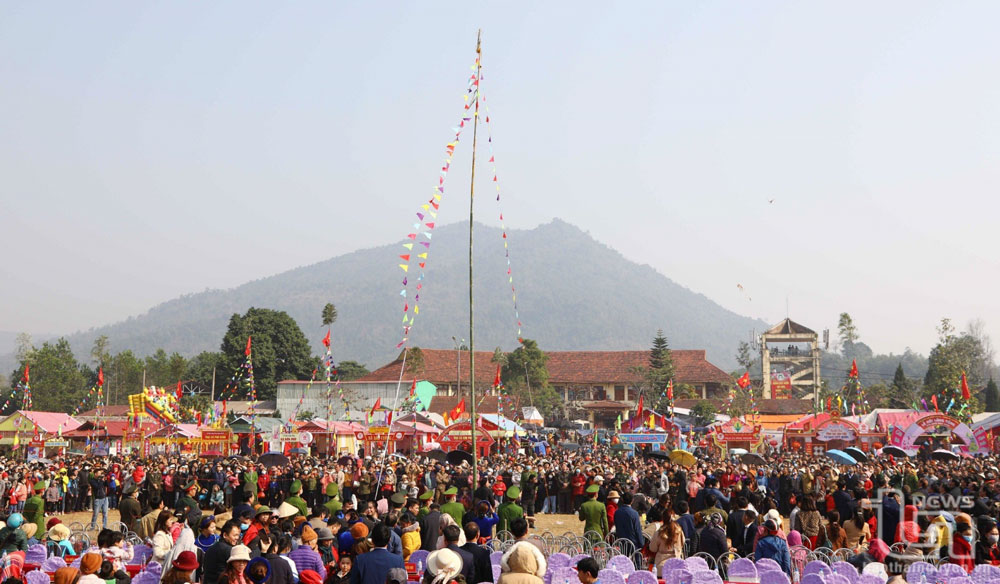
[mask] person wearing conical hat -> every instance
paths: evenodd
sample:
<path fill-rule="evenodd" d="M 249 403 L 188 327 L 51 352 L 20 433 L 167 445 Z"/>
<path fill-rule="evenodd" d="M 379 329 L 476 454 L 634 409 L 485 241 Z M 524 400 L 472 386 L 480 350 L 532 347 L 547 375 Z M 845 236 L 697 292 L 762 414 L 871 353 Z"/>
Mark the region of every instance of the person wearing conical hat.
<path fill-rule="evenodd" d="M 34 484 L 32 490 L 34 494 L 26 500 L 22 513 L 26 523 L 32 523 L 36 525 L 36 532 L 45 532 L 45 513 L 44 502 L 42 494 L 47 487 L 46 481 L 39 481 Z"/>
<path fill-rule="evenodd" d="M 292 481 L 289 490 L 290 496 L 284 501 L 297 509 L 300 516 L 305 517 L 308 515 L 308 507 L 305 501 L 301 496 L 303 486 L 301 480 L 296 479 Z"/>

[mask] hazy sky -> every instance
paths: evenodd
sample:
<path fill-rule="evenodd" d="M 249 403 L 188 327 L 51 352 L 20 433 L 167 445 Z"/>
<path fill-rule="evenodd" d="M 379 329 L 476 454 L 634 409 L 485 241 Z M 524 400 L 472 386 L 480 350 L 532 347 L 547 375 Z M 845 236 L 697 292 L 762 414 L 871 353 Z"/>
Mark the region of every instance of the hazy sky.
<path fill-rule="evenodd" d="M 478 27 L 484 28 L 485 93 L 489 96 L 508 224 L 527 228 L 560 216 L 636 260 L 742 314 L 775 322 L 786 315 L 818 330 L 835 327 L 838 312 L 851 312 L 865 341 L 880 351 L 929 350 L 939 318 L 985 318 L 994 339 L 1000 339 L 997 178 L 1000 173 L 1000 4 L 993 2 L 473 2 L 238 2 L 2 3 L 0 15 L 0 330 L 69 332 L 127 317 L 180 294 L 227 286 L 404 237 L 415 209 L 429 195 L 449 134 L 459 115 Z M 467 217 L 463 172 L 454 172 L 439 222 Z M 495 203 L 484 196 L 478 217 L 496 223 Z M 464 172 L 469 160 L 467 139 L 455 160 Z"/>

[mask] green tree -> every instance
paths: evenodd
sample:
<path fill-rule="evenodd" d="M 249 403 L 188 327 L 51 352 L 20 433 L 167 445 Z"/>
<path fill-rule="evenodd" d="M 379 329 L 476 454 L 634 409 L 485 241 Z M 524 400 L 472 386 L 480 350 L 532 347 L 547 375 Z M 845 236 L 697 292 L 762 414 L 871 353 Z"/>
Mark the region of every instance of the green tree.
<path fill-rule="evenodd" d="M 957 335 L 949 319 L 943 319 L 938 329 L 940 342 L 931 350 L 928 361 L 928 369 L 924 379 L 924 397 L 939 394 L 939 400 L 945 397 L 954 397 L 954 392 L 959 385 L 962 372 L 966 372 L 970 386 L 981 386 L 986 380 L 979 377 L 979 373 L 987 369 L 984 365 L 985 355 L 979 340 L 968 334 Z"/>
<path fill-rule="evenodd" d="M 345 381 L 349 381 L 357 379 L 366 375 L 370 372 L 365 365 L 353 360 L 340 361 L 336 366 L 336 373 L 335 380 Z"/>
<path fill-rule="evenodd" d="M 206 387 L 212 387 L 213 371 L 216 377 L 217 383 L 225 383 L 231 373 L 227 374 L 218 369 L 222 356 L 220 352 L 214 352 L 204 351 L 187 361 L 186 368 L 183 375 L 184 379 L 192 380 Z"/>
<path fill-rule="evenodd" d="M 258 400 L 275 399 L 277 382 L 284 379 L 309 379 L 312 370 L 320 363 L 311 354 L 309 343 L 296 322 L 286 312 L 260 308 L 250 308 L 245 315 L 235 314 L 231 317 L 227 331 L 221 343 L 220 351 L 222 355 L 219 366 L 223 374 L 223 379 L 228 379 L 239 370 L 245 359 L 245 349 L 248 337 L 252 336 L 252 358 L 254 377 Z M 249 386 L 244 382 L 234 394 L 240 399 L 249 399 Z"/>
<path fill-rule="evenodd" d="M 101 335 L 95 339 L 91 351 L 91 357 L 95 366 L 102 366 L 110 362 L 111 356 L 109 349 L 110 345 L 110 341 L 106 335 Z"/>
<path fill-rule="evenodd" d="M 650 391 L 650 399 L 652 407 L 659 411 L 666 410 L 667 404 L 666 390 L 669 383 L 674 376 L 674 366 L 668 342 L 661 328 L 654 338 L 650 351 L 649 366 L 645 371 L 647 385 Z M 675 399 L 678 397 L 675 391 Z"/>
<path fill-rule="evenodd" d="M 873 402 L 873 407 L 887 407 L 908 409 L 913 407 L 920 398 L 916 383 L 905 375 L 902 362 L 900 362 L 897 367 L 887 395 L 885 405 L 883 406 L 875 406 Z"/>
<path fill-rule="evenodd" d="M 212 401 L 208 396 L 202 395 L 185 395 L 180 399 L 180 404 L 185 410 L 197 412 L 202 414 L 202 420 L 207 419 L 207 414 L 210 412 L 214 405 Z M 198 418 L 187 413 L 183 416 L 184 422 L 195 422 Z"/>
<path fill-rule="evenodd" d="M 693 425 L 703 427 L 708 426 L 714 423 L 716 418 L 716 410 L 714 405 L 708 401 L 699 401 L 691 410 Z"/>
<path fill-rule="evenodd" d="M 560 396 L 548 385 L 547 356 L 532 339 L 523 339 L 521 346 L 507 355 L 507 359 L 501 370 L 501 378 L 508 393 L 514 396 L 520 405 L 533 405 L 546 417 L 559 408 L 560 412 L 563 404 Z"/>
<path fill-rule="evenodd" d="M 145 368 L 145 362 L 136 357 L 131 350 L 125 350 L 113 356 L 105 366 L 106 392 L 109 397 L 109 404 L 119 404 L 126 403 L 128 395 L 140 393 L 143 388 L 143 372 Z"/>
<path fill-rule="evenodd" d="M 40 348 L 31 350 L 9 378 L 14 386 L 23 378 L 25 363 L 30 363 L 30 385 L 32 393 L 33 410 L 71 413 L 80 402 L 96 379 L 91 379 L 88 371 L 77 362 L 69 343 L 64 337 L 54 342 L 45 342 Z M 23 392 L 17 389 L 13 394 L 11 402 L 3 413 L 8 414 L 22 407 L 23 401 Z"/>
<path fill-rule="evenodd" d="M 332 303 L 327 303 L 324 307 L 322 311 L 322 322 L 324 327 L 330 327 L 337 319 L 338 314 L 334 304 Z"/>
<path fill-rule="evenodd" d="M 754 365 L 755 361 L 750 345 L 745 341 L 741 341 L 738 346 L 736 357 L 737 362 L 744 371 L 750 371 Z"/>
<path fill-rule="evenodd" d="M 852 318 L 848 313 L 845 312 L 840 314 L 839 318 L 838 327 L 839 338 L 843 352 L 846 354 L 850 351 L 851 346 L 858 341 L 859 337 L 857 329 Z"/>
<path fill-rule="evenodd" d="M 1000 411 L 1000 391 L 994 379 L 991 377 L 989 380 L 983 393 L 985 411 L 992 412 L 996 412 Z"/>
<path fill-rule="evenodd" d="M 421 347 L 414 347 L 407 350 L 405 357 L 406 357 L 406 372 L 413 377 L 417 377 L 423 373 L 425 366 L 424 356 Z"/>
<path fill-rule="evenodd" d="M 298 413 L 296 417 L 297 421 L 307 421 L 307 422 L 312 420 L 316 417 L 315 413 L 309 410 L 303 410 Z"/>
<path fill-rule="evenodd" d="M 491 359 L 491 363 L 498 364 L 502 367 L 507 361 L 507 357 L 500 347 L 496 347 L 494 351 L 493 355 Z"/>

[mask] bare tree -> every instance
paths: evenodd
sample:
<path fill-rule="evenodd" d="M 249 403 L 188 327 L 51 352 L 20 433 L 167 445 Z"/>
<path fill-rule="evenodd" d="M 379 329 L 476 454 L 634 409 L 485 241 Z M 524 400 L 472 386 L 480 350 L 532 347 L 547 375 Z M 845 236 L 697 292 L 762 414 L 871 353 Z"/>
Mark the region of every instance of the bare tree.
<path fill-rule="evenodd" d="M 981 318 L 977 318 L 970 321 L 967 325 L 966 334 L 976 340 L 979 344 L 982 352 L 981 355 L 982 359 L 981 364 L 982 371 L 975 372 L 979 379 L 988 379 L 992 377 L 997 377 L 998 370 L 996 362 L 996 352 L 990 336 L 987 332 L 987 327 L 985 321 Z"/>

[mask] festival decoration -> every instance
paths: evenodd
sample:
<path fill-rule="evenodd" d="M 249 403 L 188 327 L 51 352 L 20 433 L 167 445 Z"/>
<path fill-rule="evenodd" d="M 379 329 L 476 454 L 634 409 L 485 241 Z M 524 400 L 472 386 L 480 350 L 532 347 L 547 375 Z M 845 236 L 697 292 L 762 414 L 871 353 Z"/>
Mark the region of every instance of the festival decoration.
<path fill-rule="evenodd" d="M 420 295 L 423 289 L 426 267 L 437 217 L 445 192 L 445 184 L 462 132 L 477 113 L 470 110 L 472 103 L 479 99 L 479 77 L 474 73 L 469 78 L 464 99 L 463 113 L 458 126 L 452 128 L 455 137 L 445 146 L 445 157 L 430 199 L 415 213 L 417 220 L 412 226 L 412 231 L 405 236 L 409 241 L 401 245 L 407 251 L 397 257 L 404 262 L 397 265 L 404 273 L 400 295 L 404 300 L 402 323 L 402 337 L 395 347 L 401 348 L 408 343 L 410 331 L 414 325 L 419 311 Z M 414 271 L 418 274 L 411 284 L 411 273 L 410 268 L 416 264 Z M 479 58 L 478 54 L 472 68 L 475 72 L 478 68 Z M 410 299 L 414 302 L 411 311 Z"/>
<path fill-rule="evenodd" d="M 492 170 L 492 179 L 496 192 L 496 199 L 501 229 L 506 266 L 506 273 L 511 292 L 514 315 L 517 326 L 517 338 L 519 342 L 523 342 L 522 329 L 522 324 L 518 308 L 516 290 L 513 277 L 509 246 L 509 239 L 504 220 L 504 215 L 501 200 L 501 189 L 495 159 L 495 155 L 493 143 L 491 115 L 486 97 L 480 86 L 479 92 L 485 111 L 485 128 L 487 132 L 488 146 L 490 156 L 488 161 Z M 484 77 L 480 73 L 480 83 Z"/>
<path fill-rule="evenodd" d="M 860 382 L 858 367 L 855 358 L 848 373 L 848 377 L 842 390 L 845 397 L 843 404 L 843 412 L 845 415 L 849 412 L 847 406 L 850 402 L 850 410 L 853 415 L 857 415 L 859 410 L 862 415 L 867 414 L 870 408 L 862 386 Z"/>

